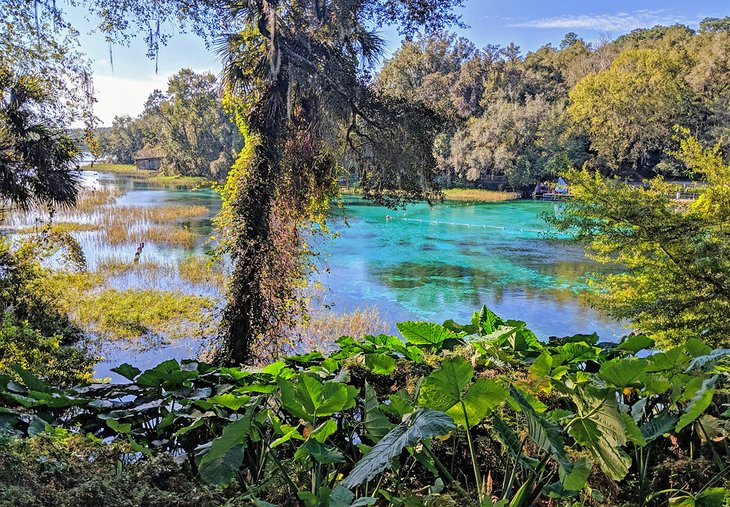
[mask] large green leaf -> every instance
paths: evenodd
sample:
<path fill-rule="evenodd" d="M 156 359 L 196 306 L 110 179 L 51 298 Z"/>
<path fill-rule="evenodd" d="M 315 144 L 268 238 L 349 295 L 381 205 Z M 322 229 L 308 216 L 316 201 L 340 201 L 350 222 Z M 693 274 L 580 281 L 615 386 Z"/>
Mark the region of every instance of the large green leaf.
<path fill-rule="evenodd" d="M 508 395 L 507 390 L 499 385 L 495 380 L 479 379 L 471 385 L 459 403 L 445 411 L 454 419 L 454 421 L 458 424 L 464 427 L 477 425 L 505 400 Z"/>
<path fill-rule="evenodd" d="M 392 459 L 398 456 L 407 447 L 411 447 L 424 439 L 447 434 L 455 428 L 452 418 L 442 412 L 426 409 L 422 409 L 411 414 L 377 443 L 355 466 L 342 484 L 350 489 L 364 482 L 372 479 L 388 467 Z"/>
<path fill-rule="evenodd" d="M 648 443 L 673 430 L 677 422 L 678 418 L 675 416 L 668 414 L 663 414 L 646 422 L 640 427 L 641 432 L 646 442 Z"/>
<path fill-rule="evenodd" d="M 460 355 L 443 361 L 440 368 L 429 375 L 421 386 L 419 400 L 421 405 L 435 410 L 446 411 L 461 401 L 463 389 L 471 382 L 474 371 L 470 363 Z"/>
<path fill-rule="evenodd" d="M 311 421 L 318 417 L 327 416 L 354 407 L 355 401 L 358 391 L 355 387 L 341 383 L 330 381 L 322 383 L 312 373 L 304 373 L 298 376 L 296 383 L 279 377 L 278 382 L 280 389 L 284 408 L 291 414 L 304 420 Z"/>
<path fill-rule="evenodd" d="M 576 441 L 590 452 L 599 464 L 606 475 L 614 480 L 622 480 L 628 472 L 632 459 L 620 448 L 627 443 L 627 430 L 625 422 L 619 410 L 614 391 L 610 390 L 602 391 L 587 389 L 583 391 L 578 391 L 572 396 L 578 411 L 577 415 L 569 424 L 569 433 Z M 640 435 L 633 434 L 631 438 L 640 439 Z"/>
<path fill-rule="evenodd" d="M 632 386 L 638 383 L 638 379 L 646 372 L 648 362 L 644 359 L 630 357 L 626 358 L 616 359 L 603 363 L 600 368 L 598 375 L 601 379 L 614 386 L 621 388 Z"/>
<path fill-rule="evenodd" d="M 124 363 L 118 367 L 110 369 L 111 371 L 117 373 L 127 379 L 133 381 L 135 377 L 141 373 L 141 370 L 127 363 Z"/>
<path fill-rule="evenodd" d="M 521 392 L 514 387 L 510 385 L 510 394 L 524 415 L 527 427 L 527 432 L 530 438 L 542 449 L 552 456 L 563 468 L 570 469 L 570 463 L 565 453 L 564 444 L 561 428 L 556 424 L 536 412 Z"/>
<path fill-rule="evenodd" d="M 675 427 L 677 433 L 690 424 L 700 416 L 710 406 L 715 390 L 714 385 L 718 377 L 714 376 L 703 381 L 702 386 L 686 407 L 684 412 L 679 419 Z"/>
<path fill-rule="evenodd" d="M 415 345 L 430 345 L 438 348 L 442 343 L 448 339 L 452 339 L 457 338 L 456 333 L 440 325 L 432 323 L 407 321 L 397 324 L 397 328 L 408 343 Z"/>
<path fill-rule="evenodd" d="M 456 423 L 464 427 L 476 425 L 507 397 L 507 391 L 493 380 L 479 379 L 464 393 L 464 389 L 471 380 L 474 372 L 470 363 L 460 355 L 443 361 L 441 368 L 431 373 L 422 384 L 420 391 L 419 401 L 422 406 L 445 412 L 451 416 Z"/>
<path fill-rule="evenodd" d="M 225 485 L 231 482 L 242 463 L 244 453 L 243 444 L 251 429 L 251 416 L 249 414 L 225 427 L 221 436 L 213 440 L 208 452 L 203 455 L 198 464 L 200 477 L 209 484 Z"/>
<path fill-rule="evenodd" d="M 642 334 L 638 334 L 636 335 L 631 335 L 624 338 L 613 350 L 628 352 L 634 354 L 642 350 L 650 349 L 655 346 L 655 341 Z"/>
<path fill-rule="evenodd" d="M 472 318 L 472 325 L 478 329 L 479 334 L 483 336 L 488 335 L 496 331 L 500 326 L 504 325 L 504 321 L 485 306 L 482 306 L 479 312 L 475 312 Z"/>
<path fill-rule="evenodd" d="M 331 493 L 328 499 L 328 507 L 357 507 L 374 505 L 378 499 L 369 497 L 362 497 L 356 500 L 355 499 L 355 495 L 348 489 L 341 485 L 337 485 Z"/>
<path fill-rule="evenodd" d="M 708 369 L 708 367 L 712 366 L 730 354 L 730 349 L 716 349 L 708 354 L 696 357 L 691 360 L 685 371 L 690 372 L 697 369 Z"/>
<path fill-rule="evenodd" d="M 393 425 L 379 410 L 379 404 L 376 393 L 370 384 L 366 383 L 365 386 L 364 412 L 363 423 L 367 431 L 368 435 L 373 442 L 377 442 L 383 437 L 392 429 Z"/>
<path fill-rule="evenodd" d="M 370 354 L 365 354 L 364 358 L 365 366 L 375 374 L 384 375 L 389 375 L 395 371 L 397 366 L 396 360 L 386 354 L 378 353 L 374 353 Z"/>

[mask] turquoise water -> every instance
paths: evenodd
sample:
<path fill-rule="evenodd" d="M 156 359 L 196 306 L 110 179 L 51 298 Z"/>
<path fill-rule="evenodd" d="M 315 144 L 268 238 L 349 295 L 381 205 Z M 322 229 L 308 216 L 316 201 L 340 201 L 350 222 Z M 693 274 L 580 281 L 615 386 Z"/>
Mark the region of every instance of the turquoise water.
<path fill-rule="evenodd" d="M 396 211 L 373 205 L 357 197 L 350 196 L 343 199 L 344 207 L 335 211 L 332 226 L 339 236 L 322 242 L 318 280 L 327 287 L 323 301 L 336 312 L 346 312 L 365 307 L 377 307 L 381 318 L 392 324 L 405 320 L 421 319 L 439 322 L 450 319 L 467 323 L 473 311 L 485 304 L 502 317 L 524 320 L 541 337 L 597 332 L 606 340 L 613 340 L 627 332 L 620 324 L 600 316 L 582 302 L 578 292 L 584 287 L 583 276 L 601 267 L 587 260 L 581 247 L 562 240 L 550 239 L 545 233 L 547 226 L 540 215 L 559 211 L 559 204 L 528 201 L 487 204 L 447 203 L 430 206 L 421 203 Z M 84 173 L 86 184 L 95 187 L 112 187 L 127 192 L 115 203 L 124 206 L 145 206 L 183 204 L 199 204 L 209 207 L 208 217 L 168 225 L 193 229 L 197 238 L 193 248 L 170 247 L 147 241 L 142 256 L 142 262 L 173 263 L 186 256 L 203 254 L 211 247 L 206 242 L 212 230 L 211 221 L 220 208 L 220 198 L 211 189 L 191 190 L 157 187 L 134 177 L 97 173 Z M 115 376 L 108 371 L 124 361 L 142 368 L 150 367 L 164 359 L 193 357 L 201 349 L 201 339 L 171 340 L 157 338 L 135 347 L 106 343 L 101 344 L 102 361 L 96 368 L 96 377 Z M 220 298 L 220 294 L 210 287 L 190 285 L 181 280 L 174 271 L 151 277 L 132 272 L 109 281 L 112 287 L 175 290 Z M 109 257 L 133 258 L 136 242 L 117 246 L 104 244 L 98 231 L 77 233 L 91 269 L 102 259 Z"/>
<path fill-rule="evenodd" d="M 485 304 L 501 316 L 523 320 L 540 336 L 559 336 L 597 331 L 605 339 L 615 339 L 627 332 L 618 322 L 603 318 L 580 301 L 578 291 L 584 287 L 583 276 L 603 267 L 587 260 L 581 247 L 558 239 L 551 239 L 541 214 L 557 212 L 559 204 L 526 200 L 503 203 L 447 203 L 430 206 L 426 204 L 413 205 L 397 212 L 372 205 L 356 196 L 344 200 L 345 223 L 340 222 L 336 229 L 340 235 L 329 244 L 325 262 L 329 272 L 322 274 L 321 280 L 330 290 L 335 309 L 345 311 L 364 306 L 375 306 L 390 323 L 414 318 L 441 322 L 449 318 L 466 323 L 474 310 Z"/>

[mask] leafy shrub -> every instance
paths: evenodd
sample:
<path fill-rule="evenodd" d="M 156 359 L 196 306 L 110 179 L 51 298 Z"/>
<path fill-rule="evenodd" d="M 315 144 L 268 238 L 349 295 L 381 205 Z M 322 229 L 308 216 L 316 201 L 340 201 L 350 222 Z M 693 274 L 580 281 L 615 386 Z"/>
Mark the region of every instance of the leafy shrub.
<path fill-rule="evenodd" d="M 126 363 L 115 370 L 130 383 L 58 389 L 17 367 L 22 383 L 0 375 L 0 397 L 4 406 L 0 423 L 20 437 L 66 428 L 101 439 L 128 444 L 141 462 L 170 454 L 186 462 L 191 475 L 212 485 L 228 487 L 227 495 L 239 501 L 291 505 L 472 505 L 640 505 L 647 499 L 660 502 L 670 498 L 673 505 L 721 505 L 726 493 L 728 409 L 725 382 L 729 350 L 713 350 L 694 339 L 668 350 L 653 350 L 654 342 L 642 335 L 629 336 L 617 344 L 599 343 L 597 335 L 579 335 L 542 342 L 520 321 L 504 321 L 484 307 L 468 325 L 413 322 L 398 324 L 402 338 L 384 335 L 337 339 L 339 350 L 326 357 L 318 352 L 286 357 L 263 368 L 216 367 L 195 361 L 166 361 L 144 372 Z M 693 461 L 690 473 L 679 488 L 668 464 L 681 459 Z"/>
<path fill-rule="evenodd" d="M 5 312 L 2 316 L 2 325 L 0 329 L 0 372 L 10 373 L 10 365 L 18 365 L 23 368 L 34 372 L 51 383 L 63 385 L 76 384 L 90 381 L 94 359 L 77 347 L 62 345 L 63 337 L 59 335 L 49 337 L 45 336 L 39 331 L 30 326 L 28 322 L 19 322 L 11 312 Z"/>

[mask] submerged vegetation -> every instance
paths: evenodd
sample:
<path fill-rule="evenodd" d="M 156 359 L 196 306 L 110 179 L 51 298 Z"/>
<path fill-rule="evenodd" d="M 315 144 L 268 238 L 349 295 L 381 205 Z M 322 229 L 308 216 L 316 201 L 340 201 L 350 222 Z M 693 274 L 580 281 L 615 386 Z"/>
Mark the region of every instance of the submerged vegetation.
<path fill-rule="evenodd" d="M 490 505 L 494 506 L 561 505 L 628 505 L 723 505 L 728 485 L 726 428 L 729 416 L 727 383 L 728 351 L 714 351 L 695 339 L 668 350 L 653 350 L 654 342 L 643 335 L 632 335 L 615 344 L 598 343 L 597 335 L 580 335 L 541 342 L 519 321 L 504 321 L 484 307 L 469 324 L 408 322 L 397 325 L 403 337 L 389 336 L 341 337 L 330 355 L 317 352 L 285 357 L 262 368 L 220 368 L 194 361 L 167 361 L 144 372 L 126 363 L 114 370 L 129 383 L 60 389 L 16 366 L 17 382 L 0 375 L 4 428 L 17 440 L 0 455 L 6 461 L 16 449 L 48 446 L 49 440 L 68 452 L 87 436 L 91 441 L 112 440 L 113 445 L 82 443 L 81 448 L 97 445 L 105 461 L 115 455 L 119 462 L 114 473 L 107 467 L 111 499 L 130 477 L 171 455 L 183 464 L 164 473 L 191 481 L 188 487 L 212 498 L 223 492 L 230 501 L 261 505 Z M 36 495 L 23 484 L 33 484 L 26 465 L 14 471 L 13 483 L 32 500 Z M 61 498 L 80 491 L 74 481 L 61 481 L 49 493 Z M 75 462 L 84 476 L 86 467 L 106 466 Z M 138 490 L 156 487 L 144 479 Z"/>

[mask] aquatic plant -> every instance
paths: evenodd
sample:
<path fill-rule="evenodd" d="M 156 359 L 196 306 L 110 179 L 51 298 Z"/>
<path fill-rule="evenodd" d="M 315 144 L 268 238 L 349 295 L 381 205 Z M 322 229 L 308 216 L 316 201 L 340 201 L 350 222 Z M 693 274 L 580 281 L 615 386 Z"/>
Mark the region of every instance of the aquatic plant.
<path fill-rule="evenodd" d="M 175 292 L 156 290 L 137 290 L 131 289 L 122 291 L 110 289 L 84 295 L 76 300 L 76 306 L 71 313 L 89 331 L 111 339 L 128 338 L 135 338 L 146 335 L 162 335 L 173 338 L 187 335 L 206 336 L 212 335 L 212 330 L 207 328 L 211 323 L 209 314 L 215 304 L 208 298 Z"/>
<path fill-rule="evenodd" d="M 599 343 L 597 335 L 578 335 L 541 342 L 522 322 L 502 319 L 483 307 L 468 324 L 407 322 L 397 325 L 402 337 L 384 335 L 337 339 L 338 349 L 327 356 L 318 352 L 289 356 L 261 368 L 216 367 L 195 361 L 166 361 L 144 372 L 127 363 L 113 370 L 130 382 L 59 389 L 21 368 L 14 369 L 23 380 L 15 383 L 0 375 L 0 398 L 7 427 L 24 437 L 44 432 L 57 433 L 69 428 L 92 437 L 126 443 L 137 453 L 133 461 L 153 459 L 163 453 L 181 457 L 193 476 L 213 485 L 226 486 L 230 501 L 263 505 L 441 505 L 517 507 L 531 505 L 642 505 L 650 492 L 670 498 L 670 506 L 692 499 L 695 505 L 720 505 L 728 495 L 727 404 L 726 380 L 730 350 L 713 350 L 695 339 L 667 350 L 653 350 L 654 342 L 643 335 L 631 335 L 616 343 Z M 658 470 L 678 458 L 703 465 L 685 467 L 684 486 L 678 489 Z"/>
<path fill-rule="evenodd" d="M 211 258 L 194 255 L 183 258 L 177 261 L 177 272 L 182 279 L 192 284 L 205 284 L 212 285 L 222 291 L 225 287 L 227 275 L 220 263 L 215 263 Z"/>

